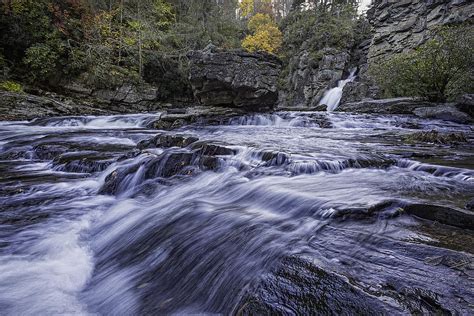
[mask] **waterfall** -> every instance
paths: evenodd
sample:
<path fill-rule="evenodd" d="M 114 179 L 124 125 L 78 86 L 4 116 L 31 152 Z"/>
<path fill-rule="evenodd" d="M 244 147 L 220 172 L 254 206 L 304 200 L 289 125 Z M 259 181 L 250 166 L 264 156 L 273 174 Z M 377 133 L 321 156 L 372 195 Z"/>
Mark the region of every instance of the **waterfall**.
<path fill-rule="evenodd" d="M 355 69 L 352 69 L 348 78 L 343 80 L 338 81 L 338 86 L 326 92 L 319 104 L 322 105 L 326 105 L 327 107 L 327 111 L 330 112 L 334 111 L 339 105 L 342 97 L 343 89 L 347 83 L 354 81 L 356 77 L 355 72 L 356 74 L 357 68 L 353 68 Z"/>

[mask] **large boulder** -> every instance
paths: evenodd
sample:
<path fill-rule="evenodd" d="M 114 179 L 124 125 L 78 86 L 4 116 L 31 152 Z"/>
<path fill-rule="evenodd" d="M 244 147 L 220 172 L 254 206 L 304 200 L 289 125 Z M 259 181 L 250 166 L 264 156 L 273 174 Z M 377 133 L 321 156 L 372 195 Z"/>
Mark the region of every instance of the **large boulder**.
<path fill-rule="evenodd" d="M 464 124 L 469 123 L 473 121 L 471 117 L 467 114 L 461 111 L 453 104 L 443 104 L 433 107 L 424 107 L 418 108 L 414 110 L 414 114 L 419 117 L 425 118 L 436 119 L 451 121 Z"/>
<path fill-rule="evenodd" d="M 277 83 L 281 69 L 281 61 L 275 56 L 261 52 L 257 53 L 250 53 L 242 51 L 228 51 L 220 50 L 214 46 L 210 45 L 203 50 L 188 53 L 190 64 L 189 79 L 195 96 L 200 103 L 207 106 L 217 106 L 247 108 L 257 111 L 273 107 L 278 99 Z"/>
<path fill-rule="evenodd" d="M 433 104 L 427 102 L 423 102 L 412 98 L 391 98 L 393 99 L 367 100 L 357 102 L 342 103 L 335 111 L 345 112 L 362 113 L 387 114 L 412 114 L 415 109 L 422 107 L 426 107 L 433 106 Z"/>

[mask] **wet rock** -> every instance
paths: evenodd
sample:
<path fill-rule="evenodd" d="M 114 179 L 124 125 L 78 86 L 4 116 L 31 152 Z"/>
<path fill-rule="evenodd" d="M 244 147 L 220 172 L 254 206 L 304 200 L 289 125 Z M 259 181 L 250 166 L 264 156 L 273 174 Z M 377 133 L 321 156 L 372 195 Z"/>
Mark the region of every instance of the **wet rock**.
<path fill-rule="evenodd" d="M 166 130 L 170 130 L 180 128 L 180 127 L 192 124 L 205 125 L 214 125 L 223 124 L 231 118 L 237 116 L 245 114 L 247 110 L 236 108 L 215 107 L 207 106 L 195 105 L 184 109 L 178 109 L 178 111 L 168 110 L 167 113 L 163 114 L 160 119 L 154 122 L 149 126 L 152 128 Z"/>
<path fill-rule="evenodd" d="M 450 208 L 448 207 L 435 205 L 421 204 L 411 204 L 403 207 L 404 211 L 407 213 L 427 220 L 439 222 L 439 223 L 462 228 L 474 230 L 474 213 L 470 211 Z"/>
<path fill-rule="evenodd" d="M 164 148 L 177 147 L 184 148 L 195 142 L 199 140 L 198 138 L 194 137 L 189 137 L 177 135 L 158 135 L 153 138 L 149 140 L 145 140 L 140 142 L 136 147 L 141 150 L 148 148 L 158 148 L 156 147 Z"/>
<path fill-rule="evenodd" d="M 281 315 L 290 313 L 297 315 L 340 315 L 345 311 L 349 311 L 353 314 L 368 315 L 384 314 L 384 305 L 374 297 L 349 283 L 344 277 L 324 270 L 313 264 L 310 260 L 296 256 L 283 259 L 277 270 L 265 276 L 261 281 L 248 291 L 235 310 L 237 315 Z"/>
<path fill-rule="evenodd" d="M 83 114 L 94 115 L 113 114 L 118 112 L 105 106 L 99 102 L 88 102 L 70 99 L 58 95 L 52 94 L 41 96 L 24 93 L 16 93 L 0 91 L 0 120 L 32 120 L 40 117 L 63 116 Z"/>
<path fill-rule="evenodd" d="M 467 114 L 461 111 L 453 104 L 444 104 L 442 105 L 416 108 L 413 112 L 416 116 L 423 118 L 433 119 L 437 119 L 455 122 L 463 124 L 470 123 L 474 120 Z"/>
<path fill-rule="evenodd" d="M 466 209 L 472 211 L 474 211 L 474 199 L 470 200 L 466 205 Z"/>
<path fill-rule="evenodd" d="M 0 154 L 0 160 L 11 160 L 26 159 L 31 158 L 31 156 L 29 152 L 25 150 L 20 150 L 12 149 L 10 150 L 9 150 Z"/>
<path fill-rule="evenodd" d="M 120 188 L 121 184 L 125 186 L 125 177 L 136 172 L 140 166 L 137 164 L 135 165 L 119 168 L 110 173 L 106 178 L 103 185 L 98 193 L 106 195 L 114 195 L 119 193 Z"/>
<path fill-rule="evenodd" d="M 462 133 L 441 133 L 435 130 L 424 132 L 419 132 L 409 135 L 404 138 L 406 142 L 413 143 L 422 142 L 438 144 L 449 144 L 453 145 L 461 143 L 466 143 L 467 141 L 466 136 Z"/>
<path fill-rule="evenodd" d="M 231 149 L 223 146 L 212 144 L 204 142 L 199 142 L 194 144 L 190 147 L 194 150 L 196 150 L 196 153 L 200 155 L 214 156 L 219 155 L 233 155 L 235 154 L 234 150 Z"/>
<path fill-rule="evenodd" d="M 168 178 L 183 172 L 186 168 L 190 166 L 194 155 L 190 152 L 174 152 L 170 153 L 165 153 L 158 158 L 153 160 L 152 162 L 146 165 L 145 179 L 160 177 Z"/>
<path fill-rule="evenodd" d="M 130 159 L 132 159 L 137 157 L 141 154 L 141 150 L 134 150 L 132 151 L 127 153 L 121 156 L 117 159 L 118 162 Z M 140 145 L 140 143 L 136 146 Z"/>
<path fill-rule="evenodd" d="M 34 147 L 34 151 L 37 158 L 41 160 L 51 160 L 68 151 L 69 149 L 66 147 L 62 145 L 48 144 L 42 144 Z"/>
<path fill-rule="evenodd" d="M 66 153 L 61 155 L 53 160 L 53 163 L 56 165 L 55 170 L 57 170 L 74 173 L 90 173 L 99 172 L 103 171 L 115 161 L 111 155 L 107 153 L 103 153 L 90 151 L 83 152 L 78 152 Z"/>
<path fill-rule="evenodd" d="M 383 114 L 413 114 L 414 109 L 426 106 L 435 106 L 435 104 L 431 104 L 426 102 L 419 101 L 412 98 L 395 98 L 391 99 L 371 100 L 366 100 L 358 102 L 348 103 L 341 104 L 335 111 L 342 112 L 364 113 Z"/>
<path fill-rule="evenodd" d="M 267 163 L 267 165 L 275 166 L 279 166 L 289 162 L 290 158 L 288 154 L 282 152 L 272 151 L 264 151 L 261 158 L 262 160 L 263 161 Z"/>
<path fill-rule="evenodd" d="M 214 45 L 210 45 L 203 50 L 190 52 L 188 56 L 190 63 L 189 79 L 195 96 L 202 105 L 248 108 L 257 111 L 273 107 L 278 100 L 277 82 L 281 68 L 281 62 L 277 57 L 262 52 L 256 53 L 250 53 L 242 51 L 225 51 L 217 49 Z"/>
<path fill-rule="evenodd" d="M 462 96 L 457 100 L 457 102 L 456 107 L 461 111 L 467 114 L 472 118 L 474 117 L 474 94 L 466 94 Z"/>
<path fill-rule="evenodd" d="M 412 315 L 453 315 L 447 308 L 446 310 L 439 301 L 439 294 L 436 293 L 427 289 L 402 287 L 400 284 L 390 283 L 385 286 L 385 290 L 401 304 Z"/>
<path fill-rule="evenodd" d="M 199 164 L 201 168 L 205 171 L 206 170 L 210 170 L 214 171 L 218 169 L 219 167 L 219 160 L 217 157 L 213 156 L 202 156 L 199 160 Z"/>

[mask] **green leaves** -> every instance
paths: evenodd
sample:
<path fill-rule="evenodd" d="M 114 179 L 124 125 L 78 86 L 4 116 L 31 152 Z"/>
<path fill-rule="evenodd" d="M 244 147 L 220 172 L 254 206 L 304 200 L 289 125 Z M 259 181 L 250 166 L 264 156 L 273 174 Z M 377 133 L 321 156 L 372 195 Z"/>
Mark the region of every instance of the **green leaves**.
<path fill-rule="evenodd" d="M 438 29 L 431 40 L 426 42 L 414 51 L 397 55 L 388 60 L 375 65 L 371 65 L 370 73 L 374 77 L 381 88 L 385 97 L 411 96 L 424 98 L 431 101 L 438 101 L 443 102 L 449 99 L 453 99 L 460 94 L 474 91 L 473 87 L 474 39 L 472 24 L 454 27 L 446 27 Z"/>
<path fill-rule="evenodd" d="M 40 43 L 32 46 L 27 49 L 26 54 L 24 59 L 24 63 L 30 67 L 32 75 L 37 79 L 37 77 L 50 77 L 51 73 L 55 72 L 56 67 L 59 56 L 57 52 L 50 46 L 46 44 Z"/>

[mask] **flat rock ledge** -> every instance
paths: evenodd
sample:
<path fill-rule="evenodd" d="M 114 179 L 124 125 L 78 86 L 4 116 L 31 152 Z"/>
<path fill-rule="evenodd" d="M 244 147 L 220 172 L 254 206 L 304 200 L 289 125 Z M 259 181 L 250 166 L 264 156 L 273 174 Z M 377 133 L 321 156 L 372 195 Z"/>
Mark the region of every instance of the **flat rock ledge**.
<path fill-rule="evenodd" d="M 472 106 L 462 101 L 455 103 L 435 103 L 427 102 L 411 98 L 393 98 L 391 99 L 366 100 L 341 104 L 336 110 L 338 112 L 346 112 L 368 114 L 413 114 L 422 118 L 436 119 L 456 122 L 457 123 L 468 124 L 473 122 L 474 120 L 470 113 L 472 113 Z"/>
<path fill-rule="evenodd" d="M 227 51 L 221 50 L 212 45 L 208 45 L 204 50 L 189 52 L 188 56 L 190 63 L 189 79 L 196 99 L 204 106 L 216 106 L 242 108 L 253 111 L 260 111 L 273 108 L 278 99 L 278 91 L 277 84 L 282 65 L 281 61 L 275 56 L 263 52 L 253 53 L 242 51 Z"/>

